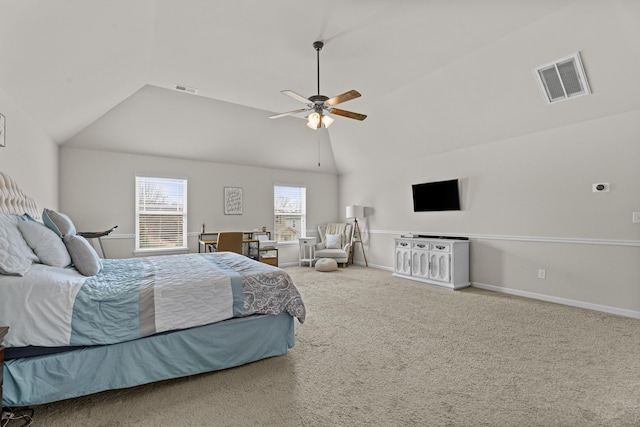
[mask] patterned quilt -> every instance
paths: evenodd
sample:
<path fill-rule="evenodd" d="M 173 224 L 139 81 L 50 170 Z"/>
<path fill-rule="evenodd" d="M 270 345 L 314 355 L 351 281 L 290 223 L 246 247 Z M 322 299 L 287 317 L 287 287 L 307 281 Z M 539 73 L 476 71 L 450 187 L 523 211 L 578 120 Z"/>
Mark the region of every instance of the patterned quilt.
<path fill-rule="evenodd" d="M 40 345 L 48 346 L 109 344 L 131 340 L 161 332 L 188 328 L 252 314 L 278 314 L 285 311 L 304 323 L 306 313 L 304 303 L 290 276 L 283 270 L 234 253 L 215 253 L 177 255 L 127 259 L 105 259 L 103 270 L 96 276 L 87 278 L 64 269 L 54 272 L 37 268 L 22 278 L 10 278 L 17 283 L 8 287 L 27 294 L 10 295 L 14 302 L 10 304 L 5 299 L 7 311 L 11 311 L 12 304 L 29 307 L 28 312 L 15 310 L 11 320 L 13 337 L 7 336 L 9 346 Z M 24 317 L 23 326 L 16 317 Z M 45 275 L 50 283 L 42 284 Z M 31 333 L 35 334 L 34 338 L 25 337 Z"/>

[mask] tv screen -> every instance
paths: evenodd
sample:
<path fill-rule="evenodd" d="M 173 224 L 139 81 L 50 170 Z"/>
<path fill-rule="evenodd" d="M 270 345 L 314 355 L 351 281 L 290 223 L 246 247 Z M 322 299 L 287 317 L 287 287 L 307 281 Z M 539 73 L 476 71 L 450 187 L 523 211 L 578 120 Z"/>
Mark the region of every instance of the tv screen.
<path fill-rule="evenodd" d="M 458 179 L 444 181 L 432 182 L 412 185 L 414 212 L 435 211 L 460 210 L 460 205 L 458 183 Z"/>

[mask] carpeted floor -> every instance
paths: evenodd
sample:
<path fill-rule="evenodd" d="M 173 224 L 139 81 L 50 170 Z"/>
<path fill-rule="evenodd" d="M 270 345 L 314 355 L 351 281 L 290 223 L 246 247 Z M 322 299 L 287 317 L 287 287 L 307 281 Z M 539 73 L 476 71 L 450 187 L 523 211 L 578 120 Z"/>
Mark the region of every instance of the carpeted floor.
<path fill-rule="evenodd" d="M 414 426 L 640 426 L 640 321 L 617 316 L 474 289 L 451 291 L 392 277 L 389 271 L 354 266 L 323 274 L 307 267 L 286 267 L 299 288 L 308 309 L 307 322 L 296 325 L 296 346 L 286 355 L 232 369 L 74 399 L 35 407 L 34 426 L 50 426 Z"/>

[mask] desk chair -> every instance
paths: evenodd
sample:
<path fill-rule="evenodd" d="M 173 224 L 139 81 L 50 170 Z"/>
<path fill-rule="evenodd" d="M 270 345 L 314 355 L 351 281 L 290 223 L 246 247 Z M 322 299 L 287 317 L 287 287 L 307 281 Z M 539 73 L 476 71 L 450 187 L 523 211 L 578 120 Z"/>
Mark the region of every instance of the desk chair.
<path fill-rule="evenodd" d="M 218 235 L 216 247 L 216 251 L 219 252 L 225 251 L 234 252 L 239 254 L 243 254 L 243 232 L 220 232 Z"/>

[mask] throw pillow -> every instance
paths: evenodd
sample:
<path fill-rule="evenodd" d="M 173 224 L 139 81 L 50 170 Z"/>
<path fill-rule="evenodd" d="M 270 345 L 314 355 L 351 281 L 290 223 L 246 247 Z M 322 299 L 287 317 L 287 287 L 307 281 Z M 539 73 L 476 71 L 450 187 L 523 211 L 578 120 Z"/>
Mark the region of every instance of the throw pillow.
<path fill-rule="evenodd" d="M 72 221 L 67 215 L 45 208 L 42 215 L 43 223 L 49 228 L 55 232 L 58 236 L 63 237 L 67 235 L 76 235 L 76 229 Z"/>
<path fill-rule="evenodd" d="M 37 262 L 38 258 L 27 244 L 18 228 L 18 217 L 12 215 L 0 214 L 0 274 L 13 275 L 22 276 L 28 272 L 33 262 Z"/>
<path fill-rule="evenodd" d="M 63 239 L 65 246 L 66 246 L 75 267 L 80 273 L 86 276 L 93 276 L 97 274 L 101 271 L 103 266 L 102 261 L 95 250 L 85 238 L 78 235 L 73 234 L 69 235 L 66 235 Z"/>
<path fill-rule="evenodd" d="M 342 249 L 341 242 L 341 235 L 337 234 L 328 234 L 325 236 L 326 240 L 326 248 L 329 249 Z"/>
<path fill-rule="evenodd" d="M 48 228 L 39 222 L 31 221 L 18 221 L 18 227 L 24 239 L 37 256 L 42 264 L 57 267 L 65 267 L 71 265 L 71 258 L 61 238 Z"/>

